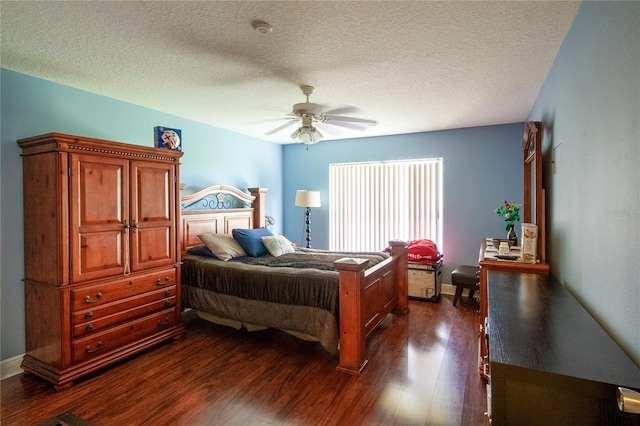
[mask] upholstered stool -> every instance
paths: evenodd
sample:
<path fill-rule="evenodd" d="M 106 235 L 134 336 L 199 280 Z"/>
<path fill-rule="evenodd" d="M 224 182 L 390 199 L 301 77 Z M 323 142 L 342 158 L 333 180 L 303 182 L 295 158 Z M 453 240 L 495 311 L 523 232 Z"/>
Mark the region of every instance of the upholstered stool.
<path fill-rule="evenodd" d="M 456 286 L 455 294 L 453 304 L 453 306 L 456 306 L 457 302 L 461 295 L 462 290 L 466 288 L 470 290 L 469 297 L 473 297 L 474 291 L 478 289 L 478 266 L 460 265 L 455 268 L 451 274 L 451 281 L 452 285 Z"/>

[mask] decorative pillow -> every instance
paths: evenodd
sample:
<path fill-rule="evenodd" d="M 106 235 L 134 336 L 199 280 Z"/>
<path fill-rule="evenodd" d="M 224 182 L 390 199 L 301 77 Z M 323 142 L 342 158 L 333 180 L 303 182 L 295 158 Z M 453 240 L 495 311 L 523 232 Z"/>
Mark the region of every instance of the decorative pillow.
<path fill-rule="evenodd" d="M 280 255 L 296 252 L 293 244 L 282 235 L 275 235 L 273 236 L 266 236 L 261 238 L 263 243 L 271 255 L 275 257 L 282 256 Z"/>
<path fill-rule="evenodd" d="M 246 256 L 247 254 L 233 237 L 233 236 L 226 234 L 210 234 L 203 234 L 198 236 L 210 251 L 220 260 L 226 261 L 236 257 Z"/>
<path fill-rule="evenodd" d="M 210 249 L 203 244 L 200 244 L 187 249 L 187 254 L 205 256 L 212 257 L 216 257 Z"/>
<path fill-rule="evenodd" d="M 264 227 L 254 229 L 234 229 L 232 232 L 233 237 L 240 245 L 246 253 L 248 255 L 254 257 L 268 255 L 269 252 L 263 243 L 261 238 L 264 236 L 273 236 L 272 232 Z"/>

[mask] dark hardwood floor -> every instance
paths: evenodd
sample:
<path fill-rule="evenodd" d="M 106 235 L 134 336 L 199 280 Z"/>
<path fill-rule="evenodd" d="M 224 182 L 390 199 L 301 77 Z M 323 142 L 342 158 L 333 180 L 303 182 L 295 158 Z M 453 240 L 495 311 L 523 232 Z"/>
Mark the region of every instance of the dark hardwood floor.
<path fill-rule="evenodd" d="M 335 371 L 337 360 L 315 343 L 302 341 L 280 331 L 270 330 L 250 333 L 214 325 L 186 314 L 186 333 L 183 339 L 169 342 L 76 382 L 72 388 L 59 392 L 35 376 L 23 374 L 1 381 L 1 425 L 38 425 L 67 411 L 96 426 L 107 425 L 351 425 L 483 425 L 486 406 L 484 385 L 477 372 L 478 333 L 475 303 L 465 297 L 453 308 L 452 297 L 443 295 L 439 303 L 410 300 L 410 313 L 406 316 L 389 315 L 368 340 L 369 364 L 360 378 Z"/>

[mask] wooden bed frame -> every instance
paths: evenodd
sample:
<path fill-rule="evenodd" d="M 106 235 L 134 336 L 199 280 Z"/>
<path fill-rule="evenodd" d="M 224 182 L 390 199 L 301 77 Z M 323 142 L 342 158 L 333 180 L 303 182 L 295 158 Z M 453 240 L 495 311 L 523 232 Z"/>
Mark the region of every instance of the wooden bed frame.
<path fill-rule="evenodd" d="M 408 314 L 407 269 L 407 250 L 405 241 L 391 241 L 392 257 L 371 268 L 366 269 L 367 260 L 355 258 L 344 258 L 335 262 L 334 266 L 339 272 L 339 334 L 340 338 L 338 370 L 355 375 L 360 375 L 368 361 L 366 357 L 366 338 L 390 312 L 403 315 Z M 197 234 L 206 233 L 221 233 L 230 234 L 234 228 L 258 228 L 265 225 L 265 202 L 266 188 L 248 188 L 251 196 L 236 188 L 223 185 L 214 185 L 181 197 L 182 214 L 180 222 L 182 254 L 189 248 L 202 243 Z M 227 201 L 235 198 L 245 205 L 238 208 Z M 189 206 L 193 207 L 201 204 L 197 210 L 185 209 Z"/>

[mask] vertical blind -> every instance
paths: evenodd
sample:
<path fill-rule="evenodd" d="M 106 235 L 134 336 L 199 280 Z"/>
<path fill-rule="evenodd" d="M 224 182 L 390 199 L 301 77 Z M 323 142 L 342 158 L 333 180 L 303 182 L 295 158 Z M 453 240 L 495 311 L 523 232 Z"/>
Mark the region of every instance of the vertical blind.
<path fill-rule="evenodd" d="M 407 241 L 421 239 L 429 239 L 436 243 L 442 252 L 442 158 L 389 162 L 330 164 L 330 249 L 352 251 L 368 250 L 379 251 L 388 246 L 389 240 L 398 239 Z"/>

